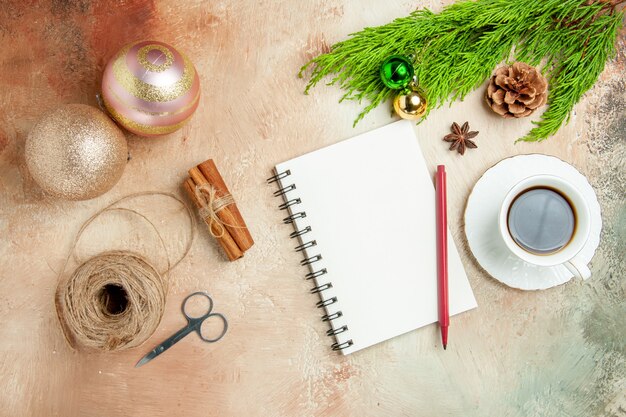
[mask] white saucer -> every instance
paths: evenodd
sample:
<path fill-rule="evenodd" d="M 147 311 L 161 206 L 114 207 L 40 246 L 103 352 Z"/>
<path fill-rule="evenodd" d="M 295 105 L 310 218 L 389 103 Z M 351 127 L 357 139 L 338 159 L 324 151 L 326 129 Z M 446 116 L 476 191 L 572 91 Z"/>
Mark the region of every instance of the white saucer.
<path fill-rule="evenodd" d="M 595 192 L 585 177 L 569 164 L 555 157 L 537 154 L 514 156 L 501 161 L 486 171 L 475 185 L 468 199 L 464 217 L 465 223 L 465 231 L 471 251 L 481 266 L 495 279 L 511 287 L 526 290 L 534 290 L 545 289 L 562 284 L 570 280 L 573 275 L 565 266 L 542 267 L 527 263 L 510 253 L 499 234 L 498 217 L 501 203 L 510 188 L 523 179 L 533 175 L 541 174 L 556 175 L 573 183 L 588 201 L 591 217 L 591 229 L 589 239 L 580 253 L 581 259 L 588 263 L 592 258 L 599 244 L 602 225 L 601 212 Z"/>

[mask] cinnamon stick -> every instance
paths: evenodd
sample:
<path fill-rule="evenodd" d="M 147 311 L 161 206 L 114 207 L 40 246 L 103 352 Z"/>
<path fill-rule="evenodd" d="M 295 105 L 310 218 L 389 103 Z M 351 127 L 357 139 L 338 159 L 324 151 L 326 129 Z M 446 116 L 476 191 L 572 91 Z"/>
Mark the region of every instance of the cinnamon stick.
<path fill-rule="evenodd" d="M 225 230 L 222 236 L 216 239 L 226 254 L 229 260 L 232 261 L 236 260 L 242 257 L 243 253 L 233 239 L 228 230 Z M 197 208 L 201 208 L 201 205 L 197 198 L 195 191 L 195 183 L 191 178 L 187 178 L 183 185 L 184 188 Z M 219 236 L 219 228 L 214 224 L 210 225 L 212 233 Z M 197 181 L 202 181 L 204 179 L 196 177 Z"/>
<path fill-rule="evenodd" d="M 217 217 L 221 220 L 226 230 L 232 237 L 241 251 L 243 252 L 252 245 L 251 244 L 247 246 L 242 243 L 242 232 L 244 229 L 240 227 L 238 221 L 231 210 L 228 210 L 235 205 L 230 205 L 216 212 Z M 217 186 L 210 182 L 210 180 L 203 175 L 198 166 L 193 168 L 188 171 L 191 178 L 196 185 L 204 184 L 208 184 L 216 190 L 216 197 L 221 198 L 225 194 L 221 192 Z"/>
<path fill-rule="evenodd" d="M 225 226 L 241 250 L 244 252 L 254 245 L 254 241 L 236 204 L 232 204 L 217 212 L 218 217 L 224 222 Z M 213 160 L 210 159 L 196 166 L 203 176 L 216 190 L 216 194 L 218 198 L 231 194 Z"/>

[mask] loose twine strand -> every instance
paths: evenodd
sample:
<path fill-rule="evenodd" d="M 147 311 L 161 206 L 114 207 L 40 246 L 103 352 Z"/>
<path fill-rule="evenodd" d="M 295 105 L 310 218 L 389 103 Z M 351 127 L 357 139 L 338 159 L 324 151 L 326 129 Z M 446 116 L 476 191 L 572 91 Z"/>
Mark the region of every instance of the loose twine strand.
<path fill-rule="evenodd" d="M 149 338 L 156 329 L 163 315 L 168 287 L 167 274 L 182 261 L 189 252 L 195 235 L 195 220 L 189 207 L 179 198 L 173 194 L 161 192 L 142 192 L 128 195 L 117 200 L 95 213 L 82 225 L 73 242 L 70 251 L 59 274 L 59 284 L 57 288 L 55 300 L 57 314 L 67 341 L 73 347 L 82 346 L 107 351 L 116 351 L 139 346 Z M 80 238 L 89 226 L 105 212 L 120 211 L 130 213 L 145 221 L 155 233 L 158 238 L 167 262 L 167 268 L 161 272 L 143 256 L 135 252 L 118 250 L 104 252 L 82 262 L 76 251 Z M 181 256 L 171 264 L 165 241 L 153 222 L 136 210 L 116 206 L 122 202 L 143 196 L 163 196 L 173 199 L 183 206 L 189 221 L 190 237 Z M 63 274 L 72 258 L 80 264 L 68 278 L 62 279 Z"/>
<path fill-rule="evenodd" d="M 198 210 L 200 217 L 204 220 L 208 227 L 211 235 L 216 238 L 222 238 L 226 232 L 225 226 L 236 228 L 242 228 L 238 226 L 225 223 L 219 218 L 217 213 L 230 205 L 235 204 L 235 200 L 231 194 L 226 194 L 221 197 L 217 198 L 217 190 L 209 184 L 196 184 L 194 191 L 198 202 L 200 206 Z"/>

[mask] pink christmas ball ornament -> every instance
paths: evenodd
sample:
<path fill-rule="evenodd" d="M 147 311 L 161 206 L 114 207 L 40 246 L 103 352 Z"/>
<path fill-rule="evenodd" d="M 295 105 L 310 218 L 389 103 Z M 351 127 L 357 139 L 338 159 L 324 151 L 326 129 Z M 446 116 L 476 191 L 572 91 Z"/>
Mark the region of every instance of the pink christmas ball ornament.
<path fill-rule="evenodd" d="M 198 105 L 200 96 L 200 86 L 198 74 L 192 62 L 178 50 L 170 45 L 157 41 L 139 41 L 125 46 L 110 60 L 105 69 L 102 84 L 102 97 L 106 108 L 113 118 L 126 129 L 140 136 L 157 136 L 171 133 L 181 128 L 193 115 Z"/>

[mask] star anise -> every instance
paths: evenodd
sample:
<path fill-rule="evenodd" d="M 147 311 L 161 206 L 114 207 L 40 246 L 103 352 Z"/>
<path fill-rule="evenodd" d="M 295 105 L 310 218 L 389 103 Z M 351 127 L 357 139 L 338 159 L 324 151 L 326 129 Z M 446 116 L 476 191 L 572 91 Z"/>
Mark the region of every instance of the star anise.
<path fill-rule="evenodd" d="M 461 128 L 455 121 L 451 127 L 452 133 L 445 136 L 443 140 L 447 142 L 451 142 L 450 148 L 448 149 L 452 150 L 456 149 L 462 156 L 465 152 L 466 148 L 478 148 L 475 142 L 471 140 L 473 138 L 477 136 L 479 132 L 477 131 L 469 131 L 469 123 L 465 122 Z"/>

